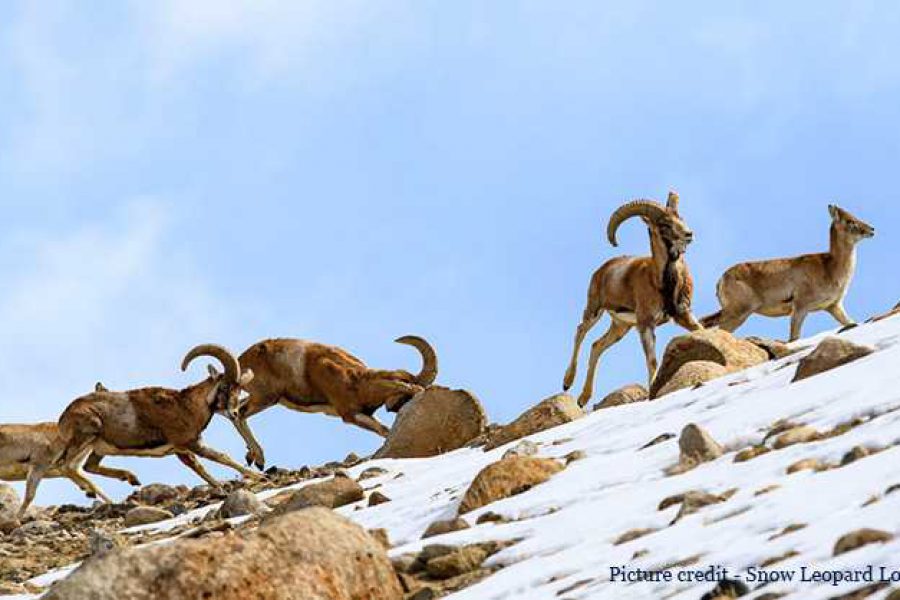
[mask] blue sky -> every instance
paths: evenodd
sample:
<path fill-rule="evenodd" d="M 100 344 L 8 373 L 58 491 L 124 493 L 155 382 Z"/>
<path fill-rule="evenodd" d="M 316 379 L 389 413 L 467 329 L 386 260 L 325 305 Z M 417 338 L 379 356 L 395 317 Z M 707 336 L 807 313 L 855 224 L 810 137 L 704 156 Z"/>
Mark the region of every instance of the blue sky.
<path fill-rule="evenodd" d="M 886 2 L 451 2 L 431 1 L 161 2 L 8 2 L 0 5 L 0 163 L 0 372 L 3 381 L 0 421 L 54 420 L 67 403 L 101 380 L 112 388 L 191 384 L 204 371 L 178 372 L 180 357 L 194 343 L 216 341 L 239 351 L 257 340 L 277 336 L 303 337 L 345 346 L 375 367 L 418 368 L 416 353 L 391 341 L 414 332 L 430 338 L 442 357 L 440 383 L 473 390 L 498 422 L 559 389 L 591 274 L 614 251 L 604 240 L 605 219 L 620 202 L 636 197 L 663 197 L 670 187 L 681 192 L 684 215 L 697 234 L 688 256 L 696 281 L 696 313 L 715 311 L 714 284 L 723 270 L 737 261 L 825 250 L 829 221 L 826 204 L 836 202 L 877 226 L 880 235 L 861 247 L 858 273 L 847 302 L 850 313 L 860 319 L 896 304 L 897 163 L 900 156 L 900 6 Z M 279 407 L 251 421 L 272 463 L 290 467 L 373 451 L 378 438 L 329 418 L 288 412 Z M 634 334 L 607 354 L 598 373 L 596 395 L 644 377 L 643 358 Z M 108 460 L 134 469 L 146 481 L 199 482 L 175 460 Z M 225 421 L 217 418 L 206 437 L 212 445 L 243 457 L 242 442 Z M 50 482 L 39 493 L 39 503 L 82 500 L 68 482 Z M 646 232 L 632 222 L 622 232 L 623 252 L 645 253 Z M 788 322 L 753 319 L 743 333 L 786 337 Z M 827 316 L 808 320 L 806 334 L 832 327 Z M 121 497 L 128 488 L 100 479 L 103 488 Z M 660 346 L 677 331 L 671 324 L 660 330 Z"/>

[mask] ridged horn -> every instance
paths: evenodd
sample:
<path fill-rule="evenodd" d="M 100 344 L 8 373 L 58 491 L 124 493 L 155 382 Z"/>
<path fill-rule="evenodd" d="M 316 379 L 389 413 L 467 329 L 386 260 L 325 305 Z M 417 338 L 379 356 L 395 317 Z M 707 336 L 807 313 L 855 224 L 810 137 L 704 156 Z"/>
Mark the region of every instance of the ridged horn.
<path fill-rule="evenodd" d="M 613 213 L 610 219 L 608 227 L 608 238 L 610 242 L 614 247 L 618 246 L 616 234 L 622 223 L 631 218 L 637 216 L 646 216 L 652 220 L 656 220 L 662 217 L 668 216 L 667 210 L 655 201 L 649 200 L 634 200 L 623 205 Z"/>
<path fill-rule="evenodd" d="M 410 335 L 397 338 L 394 342 L 411 346 L 415 348 L 421 353 L 423 360 L 423 366 L 419 374 L 415 376 L 417 383 L 424 387 L 430 386 L 436 379 L 438 372 L 438 364 L 436 352 L 430 344 L 421 337 Z"/>
<path fill-rule="evenodd" d="M 195 347 L 188 352 L 184 358 L 181 365 L 182 371 L 186 371 L 191 362 L 197 358 L 204 356 L 209 356 L 215 358 L 222 364 L 225 375 L 229 380 L 235 383 L 239 383 L 241 371 L 239 361 L 237 357 L 227 349 L 222 346 L 214 344 L 203 344 Z"/>

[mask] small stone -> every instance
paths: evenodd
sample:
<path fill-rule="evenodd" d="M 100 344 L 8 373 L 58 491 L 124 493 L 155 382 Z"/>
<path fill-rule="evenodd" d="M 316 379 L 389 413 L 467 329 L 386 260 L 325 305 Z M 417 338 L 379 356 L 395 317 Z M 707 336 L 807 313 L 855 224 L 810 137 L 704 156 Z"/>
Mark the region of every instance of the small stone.
<path fill-rule="evenodd" d="M 167 520 L 173 518 L 172 512 L 152 506 L 139 506 L 128 511 L 125 516 L 125 527 L 132 527 L 151 524 Z"/>
<path fill-rule="evenodd" d="M 872 451 L 865 447 L 861 446 L 856 446 L 844 455 L 841 461 L 841 467 L 845 466 L 862 459 L 872 454 Z"/>
<path fill-rule="evenodd" d="M 793 474 L 802 471 L 807 470 L 820 471 L 826 468 L 824 464 L 818 459 L 811 458 L 807 459 L 804 459 L 794 463 L 787 468 L 787 474 Z"/>
<path fill-rule="evenodd" d="M 634 529 L 627 532 L 618 537 L 613 543 L 616 546 L 623 545 L 631 542 L 656 532 L 659 530 L 651 528 L 645 528 L 643 529 Z"/>
<path fill-rule="evenodd" d="M 865 528 L 847 534 L 841 537 L 837 542 L 834 549 L 834 556 L 838 556 L 855 550 L 865 546 L 876 543 L 887 543 L 894 539 L 893 535 L 887 532 L 878 530 Z"/>
<path fill-rule="evenodd" d="M 350 468 L 359 464 L 363 460 L 356 454 L 351 451 L 345 458 L 342 462 L 342 466 L 346 468 Z"/>
<path fill-rule="evenodd" d="M 741 597 L 750 594 L 751 591 L 747 585 L 742 582 L 727 579 L 720 582 L 714 589 L 703 596 L 700 600 L 716 600 L 731 599 Z"/>
<path fill-rule="evenodd" d="M 571 422 L 584 416 L 584 412 L 573 397 L 567 394 L 557 394 L 542 401 L 521 415 L 511 423 L 502 427 L 494 433 L 486 446 L 486 450 L 492 450 L 508 443 L 563 424 Z"/>
<path fill-rule="evenodd" d="M 778 436 L 774 443 L 774 449 L 782 449 L 796 444 L 813 442 L 821 438 L 820 433 L 814 428 L 810 426 L 799 426 L 788 430 Z"/>
<path fill-rule="evenodd" d="M 696 424 L 691 423 L 683 428 L 679 441 L 682 462 L 689 462 L 700 463 L 712 461 L 721 457 L 724 453 L 723 449 L 710 434 Z"/>
<path fill-rule="evenodd" d="M 535 456 L 539 451 L 540 447 L 536 443 L 529 440 L 522 440 L 516 444 L 513 448 L 511 448 L 504 453 L 502 459 L 518 456 Z"/>
<path fill-rule="evenodd" d="M 368 479 L 379 477 L 385 475 L 389 473 L 387 470 L 379 467 L 370 467 L 361 472 L 358 478 L 358 481 L 362 481 Z"/>
<path fill-rule="evenodd" d="M 128 499 L 128 501 L 150 506 L 154 506 L 179 499 L 188 494 L 188 489 L 184 486 L 175 486 L 159 483 L 154 483 L 142 487 L 131 495 Z"/>
<path fill-rule="evenodd" d="M 435 558 L 448 555 L 457 550 L 457 547 L 445 544 L 430 544 L 423 547 L 418 556 L 418 560 L 424 564 Z"/>
<path fill-rule="evenodd" d="M 567 454 L 564 458 L 565 463 L 567 466 L 574 462 L 587 458 L 587 453 L 582 450 L 576 450 Z"/>
<path fill-rule="evenodd" d="M 746 448 L 737 453 L 734 460 L 735 463 L 741 463 L 746 462 L 770 452 L 771 450 L 767 447 L 763 445 L 759 445 L 748 448 Z"/>
<path fill-rule="evenodd" d="M 278 516 L 294 511 L 317 506 L 334 509 L 363 500 L 365 495 L 363 488 L 355 481 L 345 476 L 336 475 L 333 479 L 319 483 L 311 484 L 299 489 L 287 500 L 277 506 L 273 512 L 268 514 L 272 517 Z"/>
<path fill-rule="evenodd" d="M 376 490 L 370 494 L 368 502 L 368 506 L 372 507 L 391 502 L 391 499 L 380 491 Z"/>
<path fill-rule="evenodd" d="M 465 520 L 457 517 L 456 519 L 435 521 L 428 526 L 422 537 L 424 539 L 435 537 L 458 531 L 459 531 L 471 528 Z"/>
<path fill-rule="evenodd" d="M 249 515 L 263 515 L 271 510 L 266 506 L 252 493 L 245 490 L 239 490 L 229 494 L 218 511 L 218 516 L 223 519 L 227 519 Z"/>
<path fill-rule="evenodd" d="M 426 563 L 426 572 L 435 579 L 446 580 L 478 569 L 488 556 L 488 552 L 478 544 L 464 547 L 444 556 L 433 558 Z"/>
<path fill-rule="evenodd" d="M 464 514 L 495 502 L 527 491 L 533 487 L 542 484 L 564 469 L 563 465 L 551 459 L 532 457 L 515 457 L 502 460 L 485 467 L 477 476 L 466 492 L 459 508 L 459 514 Z"/>
<path fill-rule="evenodd" d="M 797 382 L 845 365 L 875 353 L 874 348 L 858 345 L 841 338 L 829 337 L 822 341 L 814 351 L 800 361 L 793 382 Z"/>
<path fill-rule="evenodd" d="M 640 448 L 640 450 L 644 450 L 662 443 L 675 438 L 677 434 L 671 433 L 665 433 L 658 436 Z"/>
<path fill-rule="evenodd" d="M 609 394 L 599 403 L 593 407 L 593 411 L 601 410 L 633 403 L 645 401 L 649 399 L 649 392 L 644 386 L 637 384 L 633 384 L 621 388 Z"/>
<path fill-rule="evenodd" d="M 476 521 L 478 525 L 489 523 L 499 523 L 499 524 L 511 522 L 510 519 L 495 512 L 491 511 L 487 511 L 478 517 Z"/>

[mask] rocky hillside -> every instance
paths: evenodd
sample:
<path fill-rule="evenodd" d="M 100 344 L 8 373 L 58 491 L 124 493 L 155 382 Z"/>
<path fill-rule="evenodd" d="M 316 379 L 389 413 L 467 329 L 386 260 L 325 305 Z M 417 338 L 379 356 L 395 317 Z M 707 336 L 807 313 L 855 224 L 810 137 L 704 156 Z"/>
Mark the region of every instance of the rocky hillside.
<path fill-rule="evenodd" d="M 659 398 L 647 402 L 636 387 L 604 401 L 602 409 L 583 416 L 566 395 L 549 399 L 511 425 L 489 431 L 465 447 L 431 458 L 348 459 L 319 468 L 270 472 L 271 482 L 246 487 L 232 482 L 227 492 L 148 485 L 122 504 L 95 508 L 57 507 L 36 510 L 32 520 L 0 536 L 0 589 L 19 598 L 283 598 L 345 600 L 509 599 L 780 598 L 900 598 L 900 456 L 900 317 L 893 317 L 837 334 L 805 340 L 790 347 L 763 344 L 762 360 L 743 347 L 719 347 L 713 338 L 666 356 L 661 369 L 670 381 L 651 391 Z M 465 424 L 447 422 L 446 430 L 467 429 Z M 0 499 L 8 509 L 15 499 Z"/>

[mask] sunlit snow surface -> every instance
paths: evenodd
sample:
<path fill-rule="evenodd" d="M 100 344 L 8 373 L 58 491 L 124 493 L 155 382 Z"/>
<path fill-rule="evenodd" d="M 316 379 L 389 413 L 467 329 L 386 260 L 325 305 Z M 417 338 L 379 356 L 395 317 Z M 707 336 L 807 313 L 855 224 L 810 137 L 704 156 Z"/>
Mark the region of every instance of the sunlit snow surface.
<path fill-rule="evenodd" d="M 836 464 L 855 445 L 888 447 L 900 440 L 900 397 L 900 317 L 842 333 L 843 338 L 878 348 L 877 354 L 797 384 L 790 383 L 801 354 L 725 377 L 696 390 L 686 390 L 656 401 L 600 411 L 573 423 L 530 437 L 541 446 L 540 456 L 560 457 L 579 449 L 588 455 L 540 487 L 466 515 L 470 524 L 488 510 L 516 520 L 510 523 L 482 525 L 426 541 L 452 544 L 511 539 L 523 540 L 490 560 L 506 567 L 482 582 L 450 597 L 455 600 L 591 598 L 625 599 L 666 598 L 698 600 L 713 584 L 610 583 L 610 566 L 652 569 L 700 555 L 696 568 L 719 564 L 736 573 L 792 551 L 798 555 L 771 568 L 781 570 L 810 566 L 819 569 L 848 569 L 871 565 L 900 569 L 900 541 L 867 547 L 833 559 L 834 543 L 845 533 L 865 527 L 900 532 L 900 493 L 884 496 L 885 489 L 900 482 L 900 451 L 894 447 L 831 472 L 786 474 L 787 466 L 810 457 Z M 422 547 L 420 537 L 431 521 L 454 517 L 463 492 L 479 470 L 499 458 L 509 446 L 488 453 L 473 448 L 430 459 L 369 461 L 350 470 L 351 477 L 374 465 L 389 470 L 387 475 L 362 481 L 365 488 L 377 487 L 393 501 L 369 509 L 363 502 L 338 511 L 367 528 L 387 528 L 397 556 Z M 839 437 L 776 451 L 739 465 L 733 462 L 735 451 L 761 441 L 774 422 L 784 419 L 825 430 L 859 416 L 881 415 Z M 662 433 L 677 433 L 691 421 L 708 430 L 729 452 L 722 458 L 680 476 L 666 477 L 663 471 L 678 460 L 677 438 L 644 450 L 639 449 Z M 692 489 L 718 493 L 735 488 L 739 491 L 727 502 L 705 508 L 670 527 L 679 507 L 657 511 L 661 499 Z M 829 598 L 865 585 L 772 584 L 746 597 L 753 598 L 769 592 L 788 592 L 793 600 Z M 619 547 L 612 544 L 626 530 L 657 527 L 660 531 Z M 793 523 L 809 526 L 772 542 L 768 539 Z M 754 493 L 775 483 L 781 487 L 758 498 Z M 178 523 L 166 522 L 141 529 L 164 529 Z M 873 496 L 883 496 L 879 502 L 863 507 Z M 825 336 L 800 342 L 810 347 Z M 637 551 L 646 551 L 640 560 L 631 560 Z M 485 398 L 488 407 L 498 399 Z M 885 598 L 887 590 L 871 597 Z"/>

